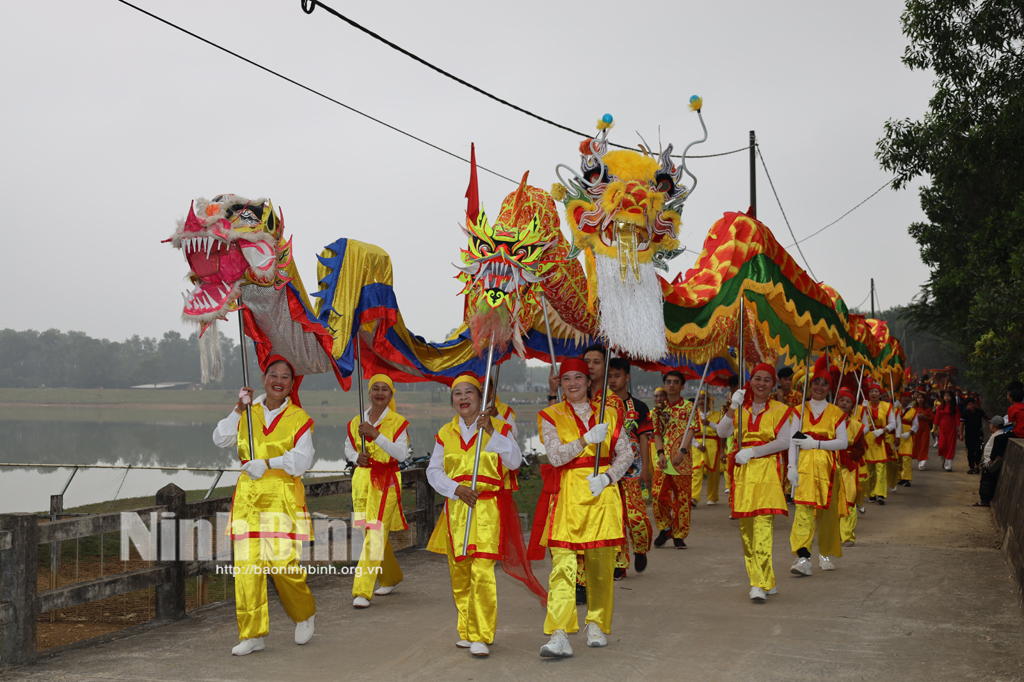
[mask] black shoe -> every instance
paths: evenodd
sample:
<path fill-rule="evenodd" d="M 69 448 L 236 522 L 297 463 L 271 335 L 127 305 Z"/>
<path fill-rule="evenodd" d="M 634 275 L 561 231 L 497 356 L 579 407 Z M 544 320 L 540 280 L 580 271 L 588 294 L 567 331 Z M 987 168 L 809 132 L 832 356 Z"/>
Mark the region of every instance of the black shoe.
<path fill-rule="evenodd" d="M 904 483 L 905 488 L 906 487 L 911 487 L 912 483 L 909 480 Z"/>
<path fill-rule="evenodd" d="M 974 475 L 972 474 L 977 474 L 978 472 L 977 470 L 972 468 L 968 472 L 968 474 Z"/>
<path fill-rule="evenodd" d="M 669 530 L 662 530 L 654 541 L 653 543 L 655 547 L 661 547 L 665 545 L 669 537 Z"/>
<path fill-rule="evenodd" d="M 795 503 L 793 498 L 792 495 L 786 495 L 785 497 L 788 505 L 794 505 Z"/>
<path fill-rule="evenodd" d="M 626 569 L 622 568 L 614 568 L 614 580 L 617 581 L 621 580 L 625 577 Z"/>
<path fill-rule="evenodd" d="M 901 486 L 905 486 L 907 482 L 907 481 L 902 479 L 897 481 L 897 485 Z"/>
<path fill-rule="evenodd" d="M 870 502 L 876 502 L 878 498 L 876 498 L 878 497 L 873 495 L 868 498 Z"/>
<path fill-rule="evenodd" d="M 673 538 L 673 542 L 675 547 L 679 549 L 686 549 L 687 547 L 683 539 L 679 538 Z"/>
<path fill-rule="evenodd" d="M 577 583 L 576 588 L 576 605 L 583 605 L 587 604 L 587 598 L 586 587 Z"/>
<path fill-rule="evenodd" d="M 646 554 L 634 553 L 634 564 L 635 572 L 639 574 L 644 572 L 647 566 L 647 558 Z"/>
<path fill-rule="evenodd" d="M 876 500 L 877 504 L 882 505 L 884 506 L 886 502 L 884 497 L 879 496 Z"/>

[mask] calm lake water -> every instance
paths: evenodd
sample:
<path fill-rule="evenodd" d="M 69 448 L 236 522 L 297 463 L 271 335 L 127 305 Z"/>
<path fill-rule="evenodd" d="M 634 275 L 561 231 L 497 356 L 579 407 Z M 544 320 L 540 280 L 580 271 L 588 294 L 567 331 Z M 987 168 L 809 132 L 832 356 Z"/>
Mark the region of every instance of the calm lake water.
<path fill-rule="evenodd" d="M 61 421 L 0 421 L 0 461 L 57 464 L 99 464 L 238 468 L 235 450 L 215 448 L 212 441 L 213 423 L 104 423 Z M 170 472 L 137 470 L 81 469 L 74 477 L 64 497 L 65 508 L 129 497 L 152 496 L 162 487 L 172 482 L 186 490 L 209 488 L 216 475 L 212 472 Z M 0 512 L 49 510 L 49 495 L 60 493 L 72 471 L 68 468 L 0 467 Z M 312 472 L 344 469 L 344 444 L 347 439 L 345 427 L 317 424 L 314 435 L 316 458 Z M 432 451 L 435 433 L 447 420 L 435 419 L 412 419 L 409 432 L 415 456 L 427 455 Z M 517 423 L 521 446 L 539 448 L 535 421 L 524 420 Z M 217 486 L 233 486 L 239 474 L 227 470 Z"/>

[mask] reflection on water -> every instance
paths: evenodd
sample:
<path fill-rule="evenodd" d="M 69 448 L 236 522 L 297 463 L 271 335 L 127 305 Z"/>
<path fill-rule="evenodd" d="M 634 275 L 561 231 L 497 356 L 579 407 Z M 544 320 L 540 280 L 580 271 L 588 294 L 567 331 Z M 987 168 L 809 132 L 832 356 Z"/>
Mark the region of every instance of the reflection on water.
<path fill-rule="evenodd" d="M 108 464 L 140 466 L 237 467 L 235 451 L 217 449 L 212 442 L 213 424 L 187 423 L 114 423 L 15 421 L 0 421 L 0 461 L 58 464 Z M 65 494 L 65 508 L 126 497 L 151 496 L 160 488 L 171 482 L 186 490 L 208 488 L 216 473 L 107 470 L 79 470 Z M 45 510 L 49 508 L 49 496 L 61 492 L 70 473 L 69 469 L 0 467 L 0 512 Z M 312 471 L 344 469 L 344 449 L 347 433 L 344 426 L 317 425 L 314 434 L 316 461 Z M 447 419 L 410 419 L 409 438 L 416 456 L 429 455 L 433 448 L 435 435 Z M 528 449 L 536 446 L 536 422 L 522 421 L 517 424 L 521 443 Z M 238 474 L 224 473 L 219 486 L 233 485 Z"/>

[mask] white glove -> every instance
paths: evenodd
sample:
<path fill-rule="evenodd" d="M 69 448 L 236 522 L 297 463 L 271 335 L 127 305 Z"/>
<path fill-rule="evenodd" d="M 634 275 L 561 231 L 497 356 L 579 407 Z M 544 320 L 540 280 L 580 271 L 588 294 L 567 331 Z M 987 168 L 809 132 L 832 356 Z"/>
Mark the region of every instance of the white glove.
<path fill-rule="evenodd" d="M 819 449 L 819 441 L 809 438 L 805 438 L 801 439 L 794 439 L 800 450 Z"/>
<path fill-rule="evenodd" d="M 731 401 L 731 408 L 734 410 L 738 410 L 743 403 L 745 396 L 745 391 L 742 389 L 738 389 L 733 395 Z"/>
<path fill-rule="evenodd" d="M 881 428 L 873 431 L 872 434 L 876 439 L 882 437 L 885 431 L 885 430 Z"/>
<path fill-rule="evenodd" d="M 611 481 L 611 477 L 606 473 L 594 474 L 592 473 L 587 476 L 588 485 L 592 496 L 596 497 L 600 495 L 603 489 L 610 485 Z"/>
<path fill-rule="evenodd" d="M 903 440 L 909 439 L 911 435 L 910 432 L 906 432 L 902 434 L 901 434 L 900 438 Z"/>
<path fill-rule="evenodd" d="M 799 487 L 799 474 L 798 470 L 796 466 L 788 466 L 788 478 L 794 490 Z"/>
<path fill-rule="evenodd" d="M 744 465 L 752 459 L 754 454 L 752 448 L 745 448 L 740 450 L 737 454 L 735 458 L 735 463 L 738 465 Z"/>
<path fill-rule="evenodd" d="M 266 460 L 262 459 L 255 459 L 247 462 L 242 466 L 242 471 L 246 473 L 253 480 L 259 480 L 268 468 Z"/>
<path fill-rule="evenodd" d="M 585 434 L 584 435 L 584 439 L 587 444 L 595 444 L 604 442 L 607 436 L 608 430 L 608 423 L 601 423 L 596 425 Z"/>

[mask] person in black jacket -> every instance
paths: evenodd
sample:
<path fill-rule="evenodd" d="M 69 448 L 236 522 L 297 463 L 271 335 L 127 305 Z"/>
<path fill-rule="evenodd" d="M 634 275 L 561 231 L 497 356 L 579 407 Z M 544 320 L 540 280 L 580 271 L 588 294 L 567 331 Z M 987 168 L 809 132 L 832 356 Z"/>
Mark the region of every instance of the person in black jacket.
<path fill-rule="evenodd" d="M 981 467 L 981 478 L 979 486 L 979 493 L 980 501 L 973 506 L 989 507 L 996 491 L 1000 472 L 1008 441 L 1012 435 L 1012 431 L 1004 431 L 1003 418 L 998 416 L 991 418 L 990 425 L 991 436 L 985 446 Z"/>

